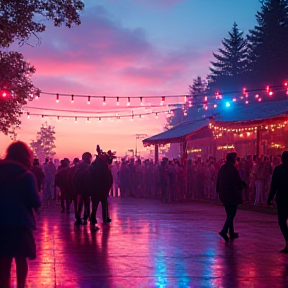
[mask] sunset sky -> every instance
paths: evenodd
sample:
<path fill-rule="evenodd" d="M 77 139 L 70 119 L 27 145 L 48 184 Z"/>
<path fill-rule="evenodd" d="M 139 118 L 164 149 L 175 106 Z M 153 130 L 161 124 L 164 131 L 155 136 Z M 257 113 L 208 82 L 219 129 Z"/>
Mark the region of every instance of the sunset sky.
<path fill-rule="evenodd" d="M 259 0 L 105 0 L 85 0 L 85 10 L 81 14 L 82 25 L 69 29 L 65 27 L 57 28 L 47 21 L 47 31 L 39 35 L 42 43 L 37 46 L 37 39 L 30 39 L 30 45 L 19 47 L 15 44 L 9 49 L 20 51 L 36 69 L 33 79 L 35 85 L 45 92 L 50 92 L 54 95 L 41 94 L 40 99 L 29 103 L 29 107 L 69 110 L 77 112 L 61 112 L 36 110 L 29 108 L 24 108 L 31 113 L 62 115 L 70 116 L 101 115 L 131 114 L 133 109 L 134 114 L 147 113 L 168 108 L 139 108 L 139 96 L 143 96 L 145 106 L 160 104 L 161 99 L 145 99 L 145 95 L 184 95 L 188 93 L 188 87 L 197 76 L 206 77 L 213 54 L 221 45 L 221 40 L 225 37 L 235 21 L 245 34 L 256 24 L 255 13 L 260 10 Z M 36 133 L 45 122 L 56 127 L 56 158 L 67 158 L 79 157 L 85 150 L 94 153 L 96 144 L 100 144 L 103 150 L 115 150 L 120 157 L 128 149 L 135 148 L 135 134 L 142 133 L 150 136 L 162 132 L 166 119 L 163 113 L 157 120 L 154 115 L 141 119 L 135 117 L 133 122 L 127 119 L 111 122 L 106 118 L 99 124 L 97 119 L 92 119 L 88 124 L 84 118 L 75 123 L 73 119 L 60 119 L 59 123 L 54 117 L 31 116 L 28 120 L 27 115 L 23 115 L 21 128 L 18 132 L 18 139 L 28 142 L 36 138 Z M 61 97 L 61 93 L 74 94 L 115 96 L 115 99 L 106 99 L 107 105 L 103 106 L 102 99 L 92 99 L 89 106 L 86 98 L 76 98 L 72 105 L 69 97 Z M 0 155 L 10 142 L 9 137 L 0 135 Z M 184 100 L 180 97 L 165 102 L 178 103 Z M 127 109 L 126 97 L 131 97 L 131 108 Z M 120 105 L 116 106 L 116 96 L 126 98 L 120 101 Z M 60 93 L 60 102 L 56 103 L 56 93 Z M 142 144 L 138 141 L 138 148 L 143 150 Z M 95 114 L 81 113 L 86 110 Z M 103 114 L 103 110 L 110 110 L 110 112 Z"/>

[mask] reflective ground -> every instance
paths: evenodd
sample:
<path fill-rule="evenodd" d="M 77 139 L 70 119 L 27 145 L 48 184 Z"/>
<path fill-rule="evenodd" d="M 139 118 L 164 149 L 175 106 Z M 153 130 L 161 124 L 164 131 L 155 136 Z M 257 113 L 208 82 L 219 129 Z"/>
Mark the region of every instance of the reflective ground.
<path fill-rule="evenodd" d="M 141 287 L 237 287 L 288 287 L 288 255 L 284 255 L 278 252 L 283 248 L 284 243 L 277 224 L 277 216 L 247 211 L 238 211 L 236 222 L 236 232 L 240 233 L 240 238 L 226 244 L 218 234 L 224 221 L 224 208 L 220 206 L 198 202 L 194 203 L 162 204 L 158 200 L 122 198 L 111 198 L 110 207 L 112 221 L 110 225 L 102 226 L 102 220 L 98 219 L 100 231 L 91 233 L 89 226 L 75 227 L 73 214 L 61 214 L 58 206 L 44 210 L 38 218 L 38 229 L 36 233 L 38 256 L 36 260 L 29 262 L 29 272 L 27 282 L 27 287 L 84 287 L 114 287 L 136 288 Z M 15 266 L 13 268 L 13 283 L 15 283 Z"/>

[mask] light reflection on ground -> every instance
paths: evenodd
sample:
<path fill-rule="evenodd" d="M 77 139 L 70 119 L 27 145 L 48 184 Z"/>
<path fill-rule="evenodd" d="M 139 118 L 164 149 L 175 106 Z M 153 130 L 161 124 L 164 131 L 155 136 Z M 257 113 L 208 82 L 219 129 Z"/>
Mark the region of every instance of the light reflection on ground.
<path fill-rule="evenodd" d="M 61 215 L 59 206 L 44 210 L 38 218 L 38 229 L 35 234 L 38 250 L 37 260 L 29 262 L 28 287 L 40 288 L 61 287 L 82 288 L 98 287 L 102 288 L 137 287 L 179 288 L 194 287 L 285 287 L 288 282 L 288 256 L 278 253 L 284 244 L 278 227 L 277 216 L 246 211 L 239 211 L 236 220 L 236 228 L 241 237 L 226 245 L 218 234 L 224 220 L 224 207 L 199 202 L 193 203 L 163 204 L 157 200 L 122 198 L 112 198 L 110 204 L 112 223 L 106 226 L 102 225 L 102 219 L 97 219 L 101 230 L 97 232 L 90 231 L 89 226 L 74 227 L 73 213 Z M 15 285 L 15 265 L 13 265 L 13 282 Z"/>

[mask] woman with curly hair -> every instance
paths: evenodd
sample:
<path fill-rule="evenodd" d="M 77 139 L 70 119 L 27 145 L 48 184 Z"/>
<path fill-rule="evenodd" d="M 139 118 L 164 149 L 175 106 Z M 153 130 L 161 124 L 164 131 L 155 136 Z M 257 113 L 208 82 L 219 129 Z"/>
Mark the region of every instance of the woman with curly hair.
<path fill-rule="evenodd" d="M 27 258 L 32 259 L 36 259 L 36 248 L 33 231 L 36 228 L 33 210 L 36 211 L 41 205 L 34 176 L 30 171 L 33 159 L 31 151 L 25 143 L 20 141 L 16 141 L 9 145 L 4 159 L 0 161 L 0 252 L 0 278 L 1 288 L 10 287 L 10 274 L 12 261 L 15 257 L 17 278 L 17 284 L 18 288 L 24 288 L 28 270 Z"/>

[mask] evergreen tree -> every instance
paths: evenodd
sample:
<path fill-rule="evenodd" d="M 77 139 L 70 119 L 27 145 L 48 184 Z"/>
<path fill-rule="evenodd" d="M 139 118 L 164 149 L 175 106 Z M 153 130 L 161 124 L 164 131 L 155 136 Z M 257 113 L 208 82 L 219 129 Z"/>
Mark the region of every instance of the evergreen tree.
<path fill-rule="evenodd" d="M 284 81 L 288 80 L 288 55 L 287 51 L 288 47 L 288 0 L 263 0 L 261 12 L 257 12 L 256 17 L 258 24 L 254 29 L 249 31 L 248 39 L 249 41 L 249 57 L 250 63 L 249 67 L 250 72 L 251 86 L 265 88 L 266 85 L 281 85 Z"/>
<path fill-rule="evenodd" d="M 243 37 L 243 32 L 239 31 L 238 26 L 235 22 L 232 29 L 229 33 L 229 38 L 225 38 L 222 40 L 223 48 L 219 49 L 218 53 L 213 53 L 213 54 L 217 61 L 211 61 L 212 67 L 209 68 L 211 72 L 208 78 L 209 80 L 209 90 L 213 90 L 232 91 L 241 89 L 240 86 L 244 75 L 247 70 L 247 50 L 248 52 L 247 43 L 247 39 Z"/>
<path fill-rule="evenodd" d="M 190 95 L 194 98 L 196 98 L 198 96 L 204 96 L 204 95 L 206 92 L 207 88 L 207 84 L 205 80 L 201 80 L 203 79 L 199 76 L 197 78 L 193 80 L 193 85 L 189 85 L 189 89 Z"/>
<path fill-rule="evenodd" d="M 192 97 L 188 100 L 191 101 L 192 107 L 189 107 L 189 103 L 188 102 L 187 118 L 189 118 L 189 120 L 202 118 L 205 112 L 203 108 L 203 103 L 205 95 L 207 92 L 207 84 L 206 80 L 202 80 L 202 79 L 199 75 L 197 78 L 193 80 L 193 85 L 189 85 L 189 91 L 191 96 Z"/>
<path fill-rule="evenodd" d="M 42 124 L 42 125 L 39 132 L 37 132 L 37 140 L 30 143 L 30 146 L 34 154 L 38 158 L 40 162 L 44 162 L 44 158 L 48 157 L 52 157 L 57 153 L 53 152 L 56 147 L 54 141 L 55 143 L 55 130 L 54 132 L 55 127 L 46 124 Z"/>
<path fill-rule="evenodd" d="M 186 103 L 185 107 L 177 108 L 173 110 L 173 116 L 168 117 L 166 126 L 165 124 L 165 129 L 167 130 L 175 126 L 188 120 L 197 119 L 202 118 L 205 112 L 203 108 L 203 103 L 205 95 L 207 91 L 207 82 L 200 77 L 199 75 L 196 79 L 193 79 L 193 84 L 189 86 L 189 96 Z M 191 103 L 191 108 L 189 103 Z"/>

